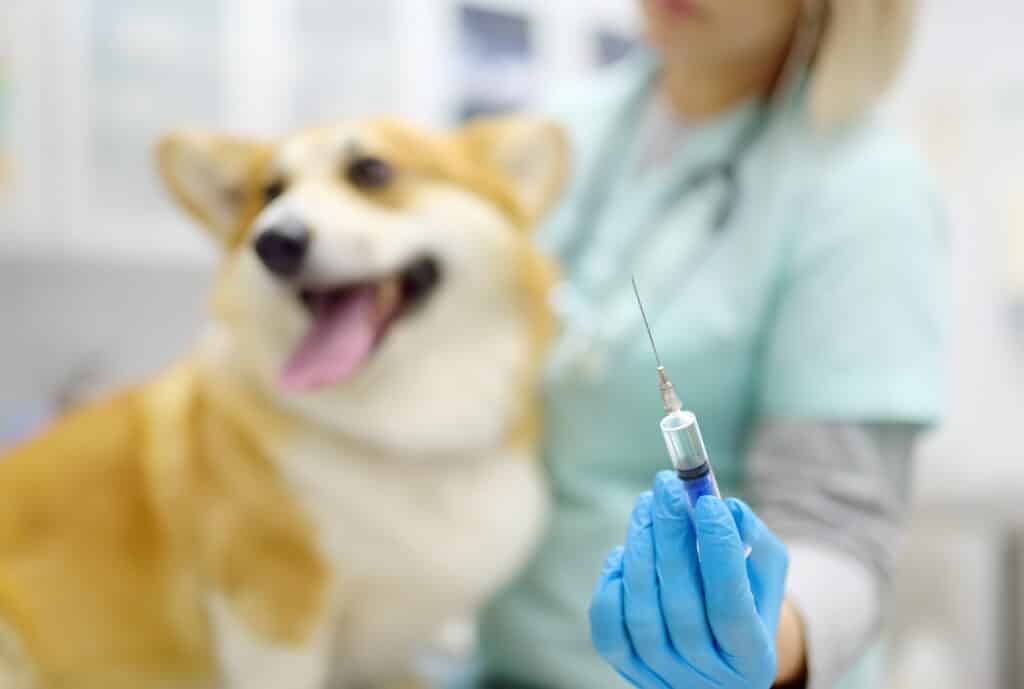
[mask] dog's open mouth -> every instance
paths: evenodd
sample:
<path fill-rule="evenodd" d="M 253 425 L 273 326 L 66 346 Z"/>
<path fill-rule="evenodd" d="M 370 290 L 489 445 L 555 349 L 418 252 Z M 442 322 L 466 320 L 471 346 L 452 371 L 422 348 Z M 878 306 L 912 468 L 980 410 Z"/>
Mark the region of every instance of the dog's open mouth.
<path fill-rule="evenodd" d="M 346 380 L 366 362 L 380 343 L 390 326 L 398 319 L 422 305 L 440 282 L 440 267 L 434 258 L 424 257 L 414 261 L 398 273 L 370 281 L 336 286 L 324 289 L 301 288 L 297 295 L 311 315 L 311 327 L 282 368 L 279 383 L 286 392 L 301 392 L 338 384 Z"/>

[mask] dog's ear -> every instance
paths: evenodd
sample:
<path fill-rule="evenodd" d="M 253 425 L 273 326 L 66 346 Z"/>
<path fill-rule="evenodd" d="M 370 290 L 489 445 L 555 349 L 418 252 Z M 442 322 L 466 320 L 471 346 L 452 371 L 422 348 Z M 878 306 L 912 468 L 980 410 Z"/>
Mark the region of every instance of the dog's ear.
<path fill-rule="evenodd" d="M 558 197 L 567 173 L 569 158 L 569 145 L 563 130 L 553 122 L 544 118 L 525 116 L 500 116 L 478 119 L 468 124 L 459 132 L 459 137 L 471 157 L 494 170 L 510 182 L 518 204 L 527 221 L 531 224 L 540 218 Z"/>
<path fill-rule="evenodd" d="M 163 180 L 177 201 L 224 244 L 229 245 L 236 239 L 247 222 L 258 209 L 258 189 L 264 166 L 270 155 L 270 146 L 266 143 L 203 130 L 179 130 L 162 137 L 157 148 L 158 165 Z"/>

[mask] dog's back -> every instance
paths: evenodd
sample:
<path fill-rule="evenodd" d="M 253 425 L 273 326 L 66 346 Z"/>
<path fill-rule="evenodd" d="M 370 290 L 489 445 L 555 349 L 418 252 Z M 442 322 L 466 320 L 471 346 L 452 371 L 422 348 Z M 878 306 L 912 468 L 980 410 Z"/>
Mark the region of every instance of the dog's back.
<path fill-rule="evenodd" d="M 0 670 L 0 689 L 6 676 L 34 676 L 30 687 L 195 689 L 215 685 L 219 676 L 208 606 L 212 590 L 248 612 L 247 624 L 271 640 L 296 643 L 306 635 L 322 604 L 325 569 L 314 542 L 313 528 L 278 472 L 250 438 L 245 425 L 216 401 L 188 361 L 149 383 L 68 415 L 43 435 L 18 448 L 0 463 L 0 614 L 9 631 L 7 670 Z"/>
<path fill-rule="evenodd" d="M 41 682 L 58 686 L 95 679 L 97 685 L 128 685 L 144 678 L 148 687 L 156 676 L 191 680 L 210 674 L 211 664 L 194 568 L 175 550 L 179 545 L 154 501 L 146 464 L 147 446 L 155 440 L 144 389 L 134 389 L 70 415 L 43 435 L 22 445 L 0 463 L 0 614 L 17 632 L 20 644 L 11 639 L 0 662 L 17 665 L 28 653 L 36 667 L 47 668 Z M 182 418 L 163 418 L 161 424 L 181 425 Z M 117 667 L 118 678 L 108 676 Z"/>

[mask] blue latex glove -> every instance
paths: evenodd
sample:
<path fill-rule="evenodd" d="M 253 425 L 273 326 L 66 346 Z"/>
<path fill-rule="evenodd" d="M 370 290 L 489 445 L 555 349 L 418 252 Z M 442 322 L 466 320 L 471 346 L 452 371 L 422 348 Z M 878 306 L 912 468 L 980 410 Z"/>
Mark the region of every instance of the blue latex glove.
<path fill-rule="evenodd" d="M 591 634 L 595 648 L 623 677 L 641 689 L 766 689 L 773 684 L 776 672 L 775 635 L 783 599 L 788 557 L 785 547 L 744 502 L 704 496 L 690 515 L 682 484 L 671 471 L 658 474 L 653 490 L 638 497 L 624 546 L 612 550 L 596 587 L 590 609 Z M 749 560 L 744 557 L 743 542 L 753 548 Z"/>

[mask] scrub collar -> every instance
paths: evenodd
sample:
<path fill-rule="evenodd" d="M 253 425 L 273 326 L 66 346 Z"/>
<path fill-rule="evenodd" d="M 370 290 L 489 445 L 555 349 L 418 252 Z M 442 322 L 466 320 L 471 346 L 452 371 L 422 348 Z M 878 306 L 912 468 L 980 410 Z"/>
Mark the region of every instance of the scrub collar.
<path fill-rule="evenodd" d="M 685 150 L 676 163 L 668 166 L 676 178 L 701 174 L 702 170 L 718 168 L 734 162 L 752 131 L 758 128 L 759 120 L 765 115 L 766 101 L 760 97 L 752 97 L 734 106 L 727 111 L 700 122 L 686 122 L 689 132 Z M 646 50 L 636 57 L 637 63 L 635 68 L 639 77 L 634 80 L 634 89 L 626 96 L 622 108 L 614 119 L 619 123 L 619 132 L 629 132 L 642 111 L 643 105 L 656 96 L 655 91 L 663 66 L 662 61 L 652 51 Z"/>

